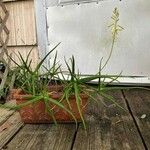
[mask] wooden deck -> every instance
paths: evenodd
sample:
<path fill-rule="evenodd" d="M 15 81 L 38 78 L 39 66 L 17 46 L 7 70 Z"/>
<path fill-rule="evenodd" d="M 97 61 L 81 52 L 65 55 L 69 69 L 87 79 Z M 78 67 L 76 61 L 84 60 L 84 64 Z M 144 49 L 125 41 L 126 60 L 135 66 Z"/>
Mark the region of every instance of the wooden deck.
<path fill-rule="evenodd" d="M 92 103 L 88 107 L 87 112 L 85 116 L 88 123 L 88 128 L 86 133 L 79 122 L 77 130 L 76 129 L 75 124 L 59 124 L 57 127 L 52 124 L 30 125 L 24 125 L 21 121 L 18 113 L 13 111 L 5 111 L 1 109 L 0 114 L 0 149 L 15 150 L 142 150 L 146 150 L 150 149 L 150 91 L 140 90 L 128 90 L 124 91 L 112 91 L 110 92 L 116 99 L 119 104 L 128 111 L 124 111 L 114 105 L 112 105 L 104 100 L 107 105 L 107 107 L 101 104 Z"/>

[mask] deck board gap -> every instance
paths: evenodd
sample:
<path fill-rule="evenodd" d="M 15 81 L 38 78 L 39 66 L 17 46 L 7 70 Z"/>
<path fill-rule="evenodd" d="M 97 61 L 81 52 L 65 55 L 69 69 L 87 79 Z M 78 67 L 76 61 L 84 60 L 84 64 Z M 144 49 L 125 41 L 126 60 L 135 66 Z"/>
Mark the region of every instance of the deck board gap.
<path fill-rule="evenodd" d="M 74 145 L 77 134 L 79 127 L 80 122 L 79 124 L 78 122 L 77 128 L 74 134 L 74 135 L 71 146 L 70 150 L 73 150 Z"/>
<path fill-rule="evenodd" d="M 148 148 L 146 144 L 143 136 L 138 125 L 136 120 L 133 114 L 132 110 L 130 106 L 127 98 L 123 90 L 121 90 L 122 94 L 127 106 L 129 113 L 130 113 L 134 123 L 136 127 L 140 137 L 141 137 L 142 142 L 145 148 L 145 150 L 148 150 Z"/>
<path fill-rule="evenodd" d="M 12 142 L 10 141 L 13 140 L 16 135 L 23 129 L 24 125 L 22 126 L 18 129 L 18 130 L 8 141 L 3 147 L 2 149 L 7 149 L 7 147 L 8 143 Z"/>

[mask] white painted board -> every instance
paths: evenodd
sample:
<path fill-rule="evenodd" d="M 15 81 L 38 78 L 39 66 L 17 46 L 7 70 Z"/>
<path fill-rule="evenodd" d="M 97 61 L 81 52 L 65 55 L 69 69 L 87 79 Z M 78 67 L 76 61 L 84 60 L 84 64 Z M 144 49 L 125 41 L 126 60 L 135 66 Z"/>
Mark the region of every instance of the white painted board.
<path fill-rule="evenodd" d="M 116 42 L 112 57 L 106 68 L 105 68 L 103 73 L 112 74 L 118 74 L 123 70 L 123 75 L 142 76 L 150 76 L 150 36 L 150 1 L 146 0 L 126 0 L 120 1 L 116 0 L 112 1 L 108 0 L 107 1 L 103 1 L 98 4 L 92 3 L 77 5 L 58 6 L 48 7 L 47 12 L 47 20 L 49 28 L 48 30 L 48 34 L 50 46 L 49 48 L 52 47 L 59 42 L 62 44 L 57 48 L 58 54 L 58 58 L 65 71 L 64 55 L 67 59 L 73 55 L 75 56 L 78 65 L 77 67 L 82 74 L 95 74 L 98 69 L 99 62 L 102 57 L 106 60 L 110 51 L 111 39 L 111 33 L 107 26 L 112 22 L 110 18 L 113 10 L 116 6 L 120 12 L 120 24 L 126 29 L 120 33 Z"/>

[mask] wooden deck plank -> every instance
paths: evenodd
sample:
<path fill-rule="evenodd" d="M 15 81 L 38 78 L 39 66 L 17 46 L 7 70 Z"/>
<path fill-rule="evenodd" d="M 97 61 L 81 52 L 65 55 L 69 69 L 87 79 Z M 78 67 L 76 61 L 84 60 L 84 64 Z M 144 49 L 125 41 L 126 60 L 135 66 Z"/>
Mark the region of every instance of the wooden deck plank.
<path fill-rule="evenodd" d="M 133 115 L 133 116 L 135 119 L 140 131 L 144 141 L 147 147 L 147 149 L 150 149 L 150 91 L 144 90 L 138 89 L 140 90 L 128 90 L 124 91 L 125 97 Z"/>
<path fill-rule="evenodd" d="M 73 150 L 125 150 L 143 150 L 145 149 L 136 127 L 131 116 L 127 110 L 126 112 L 115 106 L 112 106 L 108 108 L 105 107 L 101 104 L 93 104 L 92 108 L 91 105 L 88 110 L 87 116 L 89 124 L 89 127 L 86 134 L 82 127 L 80 124 L 77 134 L 74 145 Z M 121 91 L 116 91 L 118 92 L 112 92 L 112 93 L 117 100 L 118 103 L 122 106 L 127 109 L 127 107 Z"/>
<path fill-rule="evenodd" d="M 10 142 L 7 146 L 7 149 L 25 149 L 27 145 L 33 137 L 35 133 L 39 127 L 39 125 L 27 125 L 23 127 L 20 131 Z"/>
<path fill-rule="evenodd" d="M 17 150 L 23 150 L 21 149 L 30 150 L 70 150 L 75 133 L 76 129 L 74 124 L 62 124 L 57 127 L 51 124 L 44 124 L 40 125 L 25 125 L 25 126 L 12 140 L 7 146 L 7 149 L 10 150 L 14 149 Z"/>
<path fill-rule="evenodd" d="M 2 148 L 14 135 L 23 125 L 22 121 L 21 120 L 20 116 L 18 112 L 15 112 L 4 124 L 0 126 L 0 149 L 2 149 Z"/>
<path fill-rule="evenodd" d="M 0 108 L 0 127 L 12 114 L 16 111 L 8 109 Z M 16 103 L 14 101 L 10 101 L 10 102 L 7 103 L 9 104 Z"/>

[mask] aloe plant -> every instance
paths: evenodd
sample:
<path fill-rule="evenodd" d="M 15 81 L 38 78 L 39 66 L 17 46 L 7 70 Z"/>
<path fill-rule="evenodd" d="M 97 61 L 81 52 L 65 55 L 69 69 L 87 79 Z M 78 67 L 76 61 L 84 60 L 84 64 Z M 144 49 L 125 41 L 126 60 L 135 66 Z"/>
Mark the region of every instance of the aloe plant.
<path fill-rule="evenodd" d="M 104 75 L 101 74 L 101 67 L 98 74 L 86 76 L 81 76 L 81 75 L 78 70 L 78 73 L 76 73 L 76 65 L 74 56 L 73 55 L 71 59 L 70 57 L 70 63 L 65 60 L 68 71 L 69 75 L 68 73 L 69 78 L 64 77 L 63 71 L 61 71 L 61 77 L 63 77 L 63 79 L 61 78 L 58 79 L 61 80 L 64 85 L 63 95 L 61 100 L 60 101 L 66 100 L 70 110 L 72 110 L 70 102 L 70 98 L 73 94 L 75 97 L 75 99 L 78 111 L 80 115 L 81 119 L 84 129 L 86 129 L 86 123 L 81 108 L 82 110 L 82 99 L 81 94 L 84 94 L 91 98 L 89 99 L 98 102 L 96 98 L 91 94 L 96 93 L 101 96 L 115 104 L 122 109 L 123 109 L 115 100 L 112 96 L 107 93 L 107 86 L 104 80 L 108 79 L 112 80 L 108 83 L 110 83 L 115 80 L 117 80 L 118 76 Z M 98 79 L 98 88 L 94 88 L 94 87 L 88 84 L 89 83 L 94 79 Z M 103 81 L 100 80 L 103 78 Z"/>
<path fill-rule="evenodd" d="M 53 99 L 51 95 L 54 93 L 50 93 L 48 89 L 49 82 L 53 79 L 57 78 L 58 71 L 60 67 L 60 65 L 57 65 L 57 53 L 56 51 L 54 62 L 48 70 L 44 65 L 43 67 L 43 63 L 48 56 L 56 49 L 59 44 L 57 44 L 37 65 L 34 70 L 31 68 L 32 58 L 30 61 L 29 59 L 32 49 L 31 50 L 28 54 L 26 59 L 25 60 L 19 52 L 19 54 L 18 58 L 19 58 L 21 62 L 20 64 L 15 61 L 11 58 L 14 63 L 15 63 L 17 67 L 13 70 L 16 72 L 16 79 L 15 84 L 16 82 L 16 88 L 21 88 L 22 90 L 25 94 L 29 94 L 29 96 L 25 97 L 24 97 L 27 101 L 23 103 L 16 106 L 14 105 L 7 105 L 9 104 L 4 105 L 0 105 L 0 107 L 12 109 L 16 109 L 16 110 L 20 109 L 25 106 L 42 101 L 45 103 L 46 110 L 48 114 L 52 117 L 56 125 L 57 123 L 57 122 L 55 118 L 54 111 L 51 106 L 52 105 L 59 107 L 59 108 L 64 110 L 70 114 L 77 124 L 77 121 L 72 112 L 59 101 L 59 99 Z M 44 67 L 46 71 L 43 73 L 41 73 L 41 68 Z"/>
<path fill-rule="evenodd" d="M 83 94 L 83 93 L 89 96 L 90 96 L 89 91 L 89 87 L 86 83 L 99 77 L 98 75 L 88 76 L 90 77 L 83 77 L 85 78 L 81 77 L 81 76 L 79 72 L 76 74 L 75 68 L 76 70 L 75 64 L 75 60 L 73 55 L 72 58 L 70 58 L 71 65 L 65 60 L 67 68 L 68 68 L 69 76 L 70 76 L 70 80 L 65 80 L 67 79 L 63 76 L 63 72 L 61 72 L 61 74 L 63 78 L 62 83 L 63 81 L 64 87 L 63 95 L 61 101 L 64 99 L 66 100 L 70 109 L 71 110 L 72 110 L 71 105 L 69 99 L 70 101 L 70 96 L 74 95 L 75 97 L 77 108 L 83 124 L 84 128 L 85 129 L 86 129 L 86 125 L 85 120 L 82 113 L 82 108 L 81 104 L 82 106 L 82 101 L 81 94 Z"/>
<path fill-rule="evenodd" d="M 102 64 L 102 60 L 101 58 L 98 71 L 95 75 L 83 76 L 78 72 L 80 71 L 76 72 L 76 64 L 74 56 L 71 57 L 69 62 L 65 61 L 69 74 L 67 80 L 60 66 L 58 63 L 57 58 L 57 51 L 55 54 L 54 60 L 52 65 L 48 68 L 43 65 L 48 56 L 57 48 L 58 44 L 40 61 L 34 69 L 31 67 L 32 59 L 29 59 L 32 49 L 29 52 L 26 59 L 24 59 L 20 52 L 18 57 L 21 63 L 20 64 L 15 61 L 10 57 L 10 59 L 18 66 L 13 70 L 16 74 L 16 79 L 15 84 L 16 88 L 21 88 L 23 92 L 29 95 L 29 96 L 24 97 L 27 101 L 21 104 L 17 105 L 10 105 L 6 104 L 4 105 L 0 105 L 0 107 L 18 110 L 28 105 L 36 103 L 40 101 L 43 101 L 45 105 L 47 113 L 53 118 L 55 124 L 57 124 L 57 121 L 55 117 L 54 107 L 58 107 L 64 110 L 70 114 L 74 120 L 77 126 L 77 120 L 73 113 L 70 101 L 70 97 L 74 94 L 76 104 L 84 129 L 86 129 L 86 124 L 84 116 L 82 110 L 82 105 L 83 101 L 81 95 L 82 94 L 89 96 L 91 100 L 98 102 L 96 98 L 91 93 L 95 93 L 106 99 L 110 101 L 122 109 L 123 109 L 116 101 L 112 96 L 108 94 L 108 90 L 129 89 L 131 88 L 129 87 L 108 87 L 112 82 L 117 81 L 119 77 L 123 77 L 120 72 L 118 75 L 111 75 L 103 74 L 103 70 L 107 65 L 111 57 L 114 47 L 117 35 L 119 31 L 123 30 L 122 26 L 118 25 L 119 19 L 119 13 L 116 7 L 113 12 L 112 19 L 112 23 L 109 27 L 111 28 L 112 34 L 112 42 L 110 50 L 110 54 L 104 64 Z M 58 99 L 53 99 L 51 95 L 54 94 L 49 92 L 48 87 L 49 83 L 53 80 L 57 80 L 61 82 L 64 86 L 63 93 L 62 97 Z M 98 80 L 98 85 L 96 88 L 88 84 L 90 82 L 96 79 Z M 42 68 L 46 69 L 42 74 L 41 69 Z M 64 105 L 63 101 L 65 100 L 68 105 Z M 106 81 L 108 78 L 110 81 L 106 83 Z M 137 87 L 130 87 L 132 88 L 139 88 Z M 62 78 L 58 75 L 61 74 Z"/>

